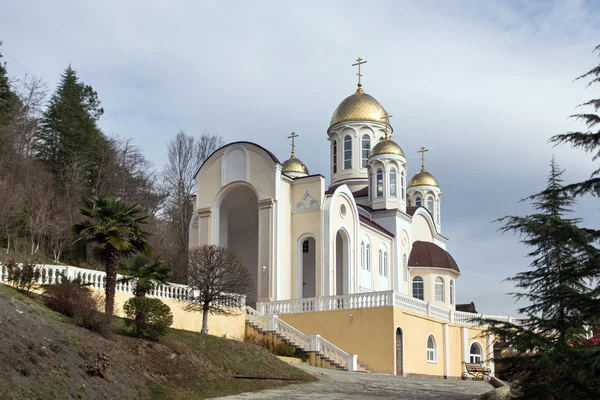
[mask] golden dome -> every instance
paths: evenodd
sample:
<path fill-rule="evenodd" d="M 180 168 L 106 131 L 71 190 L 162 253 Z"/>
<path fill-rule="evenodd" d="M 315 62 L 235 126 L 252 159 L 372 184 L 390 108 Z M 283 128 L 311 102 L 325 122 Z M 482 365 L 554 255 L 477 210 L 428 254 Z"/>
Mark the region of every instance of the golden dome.
<path fill-rule="evenodd" d="M 409 183 L 408 187 L 421 186 L 432 186 L 439 187 L 438 182 L 433 175 L 423 169 L 413 177 Z"/>
<path fill-rule="evenodd" d="M 391 154 L 395 155 L 404 156 L 402 148 L 388 137 L 386 137 L 375 145 L 371 151 L 370 157 L 383 154 Z"/>
<path fill-rule="evenodd" d="M 307 168 L 304 163 L 293 155 L 283 163 L 282 173 L 295 173 L 304 174 L 308 175 L 309 173 Z"/>
<path fill-rule="evenodd" d="M 359 86 L 355 93 L 345 98 L 339 105 L 332 116 L 330 126 L 346 121 L 352 121 L 356 120 L 361 121 L 367 120 L 368 121 L 383 122 L 383 118 L 385 117 L 385 110 L 381 104 L 373 97 L 363 92 L 362 88 L 359 84 Z"/>

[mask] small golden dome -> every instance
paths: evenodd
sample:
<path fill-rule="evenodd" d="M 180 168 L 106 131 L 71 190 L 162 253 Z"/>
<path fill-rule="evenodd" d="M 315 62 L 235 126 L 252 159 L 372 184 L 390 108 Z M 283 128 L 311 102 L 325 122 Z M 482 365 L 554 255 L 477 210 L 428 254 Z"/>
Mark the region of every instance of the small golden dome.
<path fill-rule="evenodd" d="M 439 187 L 438 182 L 433 175 L 423 169 L 413 177 L 409 183 L 408 187 L 421 186 L 432 186 Z"/>
<path fill-rule="evenodd" d="M 373 97 L 363 92 L 361 84 L 359 86 L 355 93 L 345 98 L 339 105 L 335 111 L 331 119 L 330 127 L 338 123 L 346 121 L 352 121 L 356 120 L 361 121 L 367 120 L 368 121 L 383 122 L 383 118 L 385 117 L 385 110 L 381 104 Z"/>
<path fill-rule="evenodd" d="M 370 157 L 383 154 L 391 154 L 395 155 L 404 156 L 402 148 L 388 137 L 386 137 L 374 146 L 370 153 Z"/>
<path fill-rule="evenodd" d="M 309 173 L 307 168 L 304 163 L 293 155 L 283 163 L 282 173 L 286 174 L 291 173 L 305 174 L 308 175 Z"/>

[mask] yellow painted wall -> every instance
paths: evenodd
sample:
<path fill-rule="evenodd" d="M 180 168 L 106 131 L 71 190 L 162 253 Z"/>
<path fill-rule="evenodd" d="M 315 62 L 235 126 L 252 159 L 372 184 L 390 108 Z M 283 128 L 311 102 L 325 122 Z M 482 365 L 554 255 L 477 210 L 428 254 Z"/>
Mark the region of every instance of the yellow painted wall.
<path fill-rule="evenodd" d="M 208 324 L 209 334 L 216 336 L 222 336 L 226 335 L 227 338 L 234 339 L 243 340 L 245 327 L 245 313 L 242 309 L 237 314 L 232 316 L 223 316 L 209 315 Z M 176 300 L 164 299 L 159 299 L 170 307 L 173 314 L 173 328 L 199 332 L 202 327 L 202 313 L 198 312 L 188 312 L 184 310 L 185 303 Z M 115 315 L 123 317 L 123 306 L 126 301 L 134 296 L 128 293 L 118 292 L 115 295 Z"/>
<path fill-rule="evenodd" d="M 461 375 L 462 371 L 462 367 L 461 363 L 462 359 L 462 342 L 461 330 L 460 326 L 449 325 L 449 341 L 448 339 L 450 349 L 449 353 L 450 357 L 449 368 L 449 375 L 457 377 Z"/>
<path fill-rule="evenodd" d="M 381 307 L 377 308 L 348 310 L 327 311 L 297 314 L 279 315 L 280 319 L 288 323 L 305 334 L 318 334 L 346 352 L 358 355 L 359 360 L 380 372 L 393 373 L 394 364 L 394 346 L 393 307 Z"/>

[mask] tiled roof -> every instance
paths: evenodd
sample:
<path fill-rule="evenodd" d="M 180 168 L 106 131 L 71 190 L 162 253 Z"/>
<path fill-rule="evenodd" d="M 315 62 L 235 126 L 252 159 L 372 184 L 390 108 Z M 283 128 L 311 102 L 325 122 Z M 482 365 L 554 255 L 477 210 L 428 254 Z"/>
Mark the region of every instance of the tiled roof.
<path fill-rule="evenodd" d="M 435 244 L 430 242 L 416 241 L 413 245 L 409 258 L 408 263 L 409 266 L 423 267 L 430 267 L 445 268 L 460 272 L 457 264 L 451 255 L 443 249 Z"/>

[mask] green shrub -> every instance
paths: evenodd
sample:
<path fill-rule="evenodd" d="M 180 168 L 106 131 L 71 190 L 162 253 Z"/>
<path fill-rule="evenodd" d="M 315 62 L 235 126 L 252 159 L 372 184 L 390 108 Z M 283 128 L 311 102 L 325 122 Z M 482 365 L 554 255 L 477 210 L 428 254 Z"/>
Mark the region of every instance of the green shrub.
<path fill-rule="evenodd" d="M 166 333 L 166 329 L 173 323 L 173 316 L 168 306 L 160 300 L 155 298 L 139 297 L 134 297 L 127 301 L 123 307 L 127 319 L 124 321 L 126 329 L 130 331 L 134 336 L 155 340 Z"/>
<path fill-rule="evenodd" d="M 8 281 L 16 288 L 29 292 L 38 282 L 41 276 L 41 269 L 30 263 L 23 264 L 20 268 L 13 260 L 3 265 L 6 267 Z"/>

